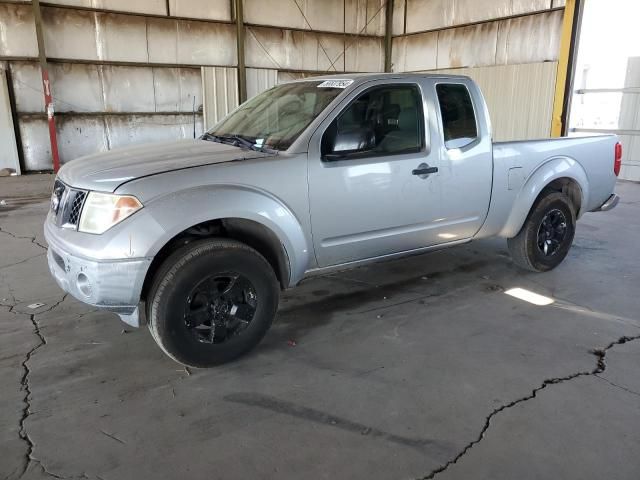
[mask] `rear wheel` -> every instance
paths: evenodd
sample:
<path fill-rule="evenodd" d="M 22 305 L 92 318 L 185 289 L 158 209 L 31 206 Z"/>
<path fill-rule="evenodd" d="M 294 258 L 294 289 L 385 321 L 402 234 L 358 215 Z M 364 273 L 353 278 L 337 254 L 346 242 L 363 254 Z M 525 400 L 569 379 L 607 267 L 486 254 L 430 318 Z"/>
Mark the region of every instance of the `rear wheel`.
<path fill-rule="evenodd" d="M 542 272 L 548 271 L 559 265 L 567 255 L 572 244 L 575 233 L 576 214 L 568 197 L 560 192 L 550 192 L 538 200 L 530 212 L 521 230 L 516 237 L 508 239 L 508 245 L 513 261 L 520 267 L 531 271 Z"/>
<path fill-rule="evenodd" d="M 167 259 L 157 274 L 150 292 L 148 303 L 149 327 L 153 337 L 166 354 L 178 362 L 192 367 L 208 367 L 228 362 L 249 351 L 259 343 L 270 326 L 277 310 L 279 291 L 277 279 L 269 263 L 255 250 L 239 242 L 225 239 L 212 239 L 193 242 L 178 250 Z"/>

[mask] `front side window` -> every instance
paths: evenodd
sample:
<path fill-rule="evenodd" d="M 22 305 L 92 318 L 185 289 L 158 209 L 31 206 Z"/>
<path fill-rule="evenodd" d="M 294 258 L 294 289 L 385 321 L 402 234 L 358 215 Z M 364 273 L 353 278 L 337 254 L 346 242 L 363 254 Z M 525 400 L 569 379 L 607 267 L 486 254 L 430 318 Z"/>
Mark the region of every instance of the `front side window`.
<path fill-rule="evenodd" d="M 469 92 L 466 86 L 461 84 L 438 84 L 436 88 L 442 119 L 444 139 L 446 148 L 461 148 L 475 141 L 478 136 L 476 120 L 472 100 Z"/>
<path fill-rule="evenodd" d="M 424 120 L 421 94 L 416 85 L 394 85 L 373 88 L 363 93 L 353 101 L 349 105 L 330 125 L 325 132 L 322 139 L 322 156 L 324 160 L 338 160 L 342 159 L 419 152 L 424 148 Z"/>
<path fill-rule="evenodd" d="M 209 140 L 233 143 L 257 149 L 267 148 L 275 150 L 286 150 L 308 126 L 344 89 L 322 86 L 328 82 L 316 81 L 302 81 L 276 86 L 260 94 L 248 101 L 203 136 L 203 140 Z"/>

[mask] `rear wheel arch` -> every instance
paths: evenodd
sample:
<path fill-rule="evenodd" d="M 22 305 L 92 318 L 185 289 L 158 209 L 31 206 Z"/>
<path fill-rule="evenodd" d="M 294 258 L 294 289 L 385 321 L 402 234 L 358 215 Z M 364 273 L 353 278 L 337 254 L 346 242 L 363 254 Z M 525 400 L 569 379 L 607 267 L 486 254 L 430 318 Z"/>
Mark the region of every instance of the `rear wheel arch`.
<path fill-rule="evenodd" d="M 144 301 L 148 295 L 155 277 L 162 265 L 176 250 L 193 241 L 210 238 L 227 238 L 243 243 L 257 251 L 268 261 L 274 272 L 282 289 L 288 288 L 291 275 L 289 258 L 285 248 L 275 233 L 267 227 L 255 221 L 242 218 L 221 218 L 195 224 L 183 230 L 164 244 L 155 256 L 147 271 L 143 285 L 141 297 Z"/>
<path fill-rule="evenodd" d="M 570 200 L 577 218 L 580 216 L 584 199 L 582 187 L 580 185 L 577 180 L 571 177 L 560 177 L 550 182 L 541 190 L 531 208 L 532 210 L 539 201 L 550 193 L 556 192 L 563 194 Z"/>

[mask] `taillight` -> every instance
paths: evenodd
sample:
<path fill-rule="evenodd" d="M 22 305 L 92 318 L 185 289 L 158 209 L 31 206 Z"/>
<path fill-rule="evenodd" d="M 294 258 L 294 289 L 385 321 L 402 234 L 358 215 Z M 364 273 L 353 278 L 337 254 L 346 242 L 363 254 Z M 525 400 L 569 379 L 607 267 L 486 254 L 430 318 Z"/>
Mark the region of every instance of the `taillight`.
<path fill-rule="evenodd" d="M 618 142 L 615 146 L 614 170 L 614 172 L 617 177 L 620 173 L 622 162 L 622 144 Z"/>

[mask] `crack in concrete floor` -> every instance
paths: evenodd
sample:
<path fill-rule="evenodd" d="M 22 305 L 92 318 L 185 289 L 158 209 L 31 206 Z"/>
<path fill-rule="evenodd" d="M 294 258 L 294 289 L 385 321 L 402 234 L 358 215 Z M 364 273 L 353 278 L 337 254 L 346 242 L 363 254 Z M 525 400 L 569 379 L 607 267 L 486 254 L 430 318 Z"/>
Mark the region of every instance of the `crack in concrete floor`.
<path fill-rule="evenodd" d="M 544 380 L 542 384 L 533 390 L 530 394 L 496 408 L 486 417 L 485 422 L 478 436 L 472 441 L 465 445 L 463 449 L 454 457 L 436 469 L 433 470 L 425 476 L 419 478 L 419 480 L 429 480 L 444 472 L 450 467 L 462 459 L 472 448 L 483 440 L 491 425 L 491 421 L 502 412 L 523 403 L 534 399 L 539 392 L 551 385 L 564 383 L 580 377 L 594 376 L 611 383 L 600 376 L 606 369 L 605 359 L 607 351 L 618 345 L 620 345 L 640 339 L 640 335 L 635 336 L 624 336 L 613 342 L 601 349 L 595 349 L 589 352 L 597 358 L 596 366 L 590 371 L 585 371 L 572 374 L 562 377 L 557 377 Z M 628 392 L 637 395 L 637 392 L 630 391 Z M 612 384 L 612 386 L 620 388 L 618 385 Z"/>

